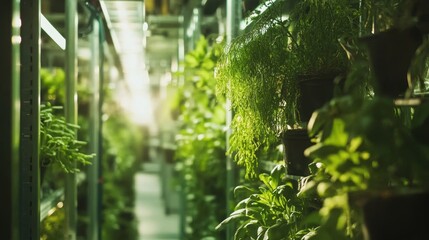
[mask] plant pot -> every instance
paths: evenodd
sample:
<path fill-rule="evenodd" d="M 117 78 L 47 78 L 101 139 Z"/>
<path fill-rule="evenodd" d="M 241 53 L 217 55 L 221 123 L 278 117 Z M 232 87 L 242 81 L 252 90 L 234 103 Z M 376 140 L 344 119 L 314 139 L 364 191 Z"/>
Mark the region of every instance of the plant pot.
<path fill-rule="evenodd" d="M 331 75 L 324 75 L 318 76 L 304 75 L 299 77 L 298 82 L 300 96 L 298 100 L 298 110 L 300 114 L 300 118 L 301 122 L 308 122 L 313 112 L 317 109 L 321 107 L 333 97 L 335 73 Z"/>
<path fill-rule="evenodd" d="M 408 88 L 407 75 L 411 62 L 415 54 L 416 50 L 422 42 L 422 36 L 420 32 L 416 27 L 399 30 L 395 28 L 366 37 L 362 38 L 361 40 L 366 46 L 368 50 L 371 66 L 374 73 L 376 82 L 374 88 L 376 94 L 378 94 L 393 98 L 403 95 Z"/>
<path fill-rule="evenodd" d="M 284 159 L 286 167 L 286 171 L 288 175 L 301 176 L 305 176 L 309 175 L 308 164 L 312 161 L 304 155 L 304 150 L 312 145 L 306 129 L 292 129 L 284 132 L 282 138 L 284 149 Z"/>
<path fill-rule="evenodd" d="M 260 0 L 243 0 L 242 3 L 242 11 L 243 15 L 248 15 L 248 14 L 256 9 L 260 3 Z"/>
<path fill-rule="evenodd" d="M 363 207 L 364 219 L 364 226 L 366 234 L 367 234 L 366 239 L 374 240 L 389 239 L 393 240 L 398 239 L 408 239 L 410 240 L 425 239 L 429 236 L 429 221 L 425 220 L 429 214 L 429 192 L 422 192 L 424 193 L 390 194 L 381 194 L 368 200 Z"/>

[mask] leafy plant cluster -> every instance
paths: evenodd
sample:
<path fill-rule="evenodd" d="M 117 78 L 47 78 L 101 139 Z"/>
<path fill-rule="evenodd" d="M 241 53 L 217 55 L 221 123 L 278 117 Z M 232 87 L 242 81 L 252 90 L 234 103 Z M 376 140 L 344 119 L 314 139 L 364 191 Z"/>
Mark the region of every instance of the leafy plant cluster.
<path fill-rule="evenodd" d="M 78 184 L 78 212 L 77 235 L 86 235 L 87 217 L 86 204 L 85 173 L 80 171 L 86 166 L 91 164 L 95 154 L 88 153 L 87 145 L 88 137 L 88 120 L 83 116 L 78 116 L 79 120 L 78 124 L 71 124 L 66 121 L 64 116 L 63 107 L 65 103 L 65 71 L 61 68 L 47 68 L 43 67 L 40 69 L 41 89 L 40 124 L 40 145 L 39 152 L 40 160 L 41 190 L 42 201 L 52 193 L 63 188 L 65 183 L 64 172 L 69 173 L 78 173 L 76 177 Z M 63 235 L 64 219 L 64 214 L 63 209 L 57 209 L 56 213 L 45 218 L 41 227 L 41 237 L 45 239 L 56 239 Z"/>
<path fill-rule="evenodd" d="M 76 139 L 77 130 L 80 129 L 78 125 L 71 124 L 66 122 L 64 117 L 54 114 L 54 110 L 63 109 L 60 107 L 53 107 L 48 103 L 45 105 L 41 105 L 40 117 L 41 121 L 41 126 L 40 130 L 41 134 L 40 149 L 40 154 L 41 164 L 45 167 L 52 163 L 58 164 L 65 172 L 70 173 L 79 172 L 79 164 L 84 165 L 90 164 L 94 154 L 87 154 L 82 151 L 82 147 L 87 143 Z"/>
<path fill-rule="evenodd" d="M 256 153 L 259 148 L 277 146 L 281 134 L 289 129 L 303 127 L 298 109 L 298 100 L 300 96 L 299 81 L 302 76 L 327 75 L 334 77 L 345 72 L 348 66 L 348 61 L 346 53 L 339 43 L 339 38 L 356 35 L 359 28 L 358 23 L 357 11 L 351 3 L 342 0 L 328 1 L 317 1 L 307 0 L 298 2 L 293 7 L 286 1 L 276 1 L 264 12 L 254 17 L 251 25 L 247 28 L 227 46 L 218 63 L 216 75 L 218 81 L 217 88 L 219 93 L 231 99 L 234 116 L 232 124 L 233 134 L 231 138 L 231 145 L 227 152 L 234 157 L 238 164 L 246 167 L 247 177 L 255 177 L 259 166 Z"/>
<path fill-rule="evenodd" d="M 429 120 L 429 105 L 425 99 L 419 99 L 420 103 L 414 105 L 412 100 L 406 99 L 402 102 L 376 95 L 372 91 L 373 70 L 368 63 L 368 57 L 358 44 L 361 35 L 385 30 L 408 21 L 398 22 L 403 14 L 397 11 L 406 8 L 411 1 L 363 1 L 361 6 L 354 2 L 348 6 L 346 1 L 309 1 L 297 3 L 298 12 L 290 11 L 290 21 L 279 21 L 286 27 L 288 34 L 283 36 L 288 53 L 278 67 L 282 69 L 286 65 L 292 76 L 321 69 L 320 64 L 332 65 L 333 71 L 346 73 L 346 80 L 340 85 L 335 98 L 316 111 L 308 125 L 309 133 L 315 144 L 304 152 L 313 162 L 308 166 L 312 175 L 298 179 L 299 187 L 293 189 L 295 193 L 279 197 L 280 189 L 285 188 L 281 185 L 271 185 L 272 179 L 263 174 L 260 179 L 264 184 L 262 189 L 238 186 L 237 193 L 244 189 L 244 198 L 236 207 L 236 211 L 220 224 L 219 228 L 232 222 L 238 223 L 235 239 L 364 239 L 365 232 L 361 206 L 373 196 L 389 196 L 393 193 L 401 193 L 409 191 L 428 191 L 429 181 L 429 152 L 427 136 L 418 133 L 427 132 Z M 260 103 L 265 100 L 258 100 L 260 90 L 254 89 L 241 95 L 237 90 L 248 91 L 253 83 L 240 84 L 241 76 L 250 77 L 244 73 L 236 72 L 228 67 L 239 63 L 240 58 L 258 62 L 263 57 L 272 57 L 271 52 L 265 49 L 268 54 L 260 54 L 258 59 L 240 54 L 241 49 L 251 45 L 246 38 L 237 38 L 222 57 L 219 67 L 220 91 L 233 100 L 233 109 L 238 113 L 234 121 L 240 120 L 240 125 L 234 122 L 233 127 L 235 137 L 246 131 L 251 134 L 244 138 L 231 139 L 231 153 L 238 154 L 238 162 L 244 165 L 259 161 L 258 151 L 269 135 L 260 134 L 264 129 L 252 129 L 260 126 L 269 127 L 264 121 L 269 118 L 256 118 L 258 124 L 241 121 L 242 119 L 261 115 L 267 108 L 261 110 L 254 106 L 249 107 L 253 102 Z M 324 41 L 323 32 L 329 31 L 330 25 L 316 27 L 324 18 L 328 19 L 338 12 L 340 17 L 343 12 L 349 21 L 338 21 L 339 31 L 352 28 L 349 35 L 338 33 L 338 38 L 343 37 L 340 41 Z M 427 79 L 427 36 L 424 36 L 423 43 L 417 52 L 414 64 L 419 67 L 417 72 Z M 317 48 L 318 44 L 331 44 L 343 47 L 329 53 Z M 297 209 L 299 222 L 287 221 L 290 211 L 289 207 Z M 307 208 L 310 201 L 314 201 L 322 203 L 309 211 L 298 211 Z M 299 124 L 299 116 L 295 113 L 295 126 L 289 122 L 286 128 L 292 128 Z M 275 109 L 291 103 L 272 101 L 276 104 Z M 252 82 L 268 79 L 268 74 L 263 77 L 253 77 Z M 276 96 L 289 88 L 279 92 L 273 88 L 270 93 Z M 304 202 L 290 200 L 286 208 L 283 203 L 291 199 L 298 199 Z M 318 53 L 332 57 L 326 59 L 319 57 Z M 276 42 L 273 36 L 274 41 L 264 41 L 267 46 Z M 277 116 L 278 111 L 271 112 L 272 119 Z M 294 56 L 292 49 L 303 54 Z M 298 234 L 302 228 L 307 230 L 303 235 Z M 248 69 L 256 75 L 259 69 Z M 275 133 L 278 128 L 271 127 L 271 133 Z M 319 37 L 317 29 L 324 29 Z M 321 13 L 323 7 L 327 7 L 328 11 Z M 267 30 L 261 27 L 260 35 Z M 307 14 L 313 11 L 318 14 Z M 235 105 L 234 101 L 242 101 Z M 334 17 L 331 21 L 339 20 Z M 280 15 L 275 15 L 280 20 Z M 334 32 L 338 29 L 330 29 Z"/>
<path fill-rule="evenodd" d="M 261 173 L 257 182 L 253 184 L 241 185 L 236 187 L 234 191 L 235 195 L 244 197 L 236 206 L 234 212 L 217 226 L 218 229 L 232 222 L 236 222 L 238 226 L 235 232 L 234 239 L 240 240 L 241 239 L 286 239 L 310 239 L 315 233 L 317 225 L 310 223 L 306 218 L 313 210 L 309 200 L 298 196 L 298 189 L 295 181 L 290 179 L 285 179 L 285 169 L 284 165 L 280 164 L 274 167 L 270 173 Z"/>
<path fill-rule="evenodd" d="M 201 37 L 194 49 L 185 56 L 185 71 L 181 73 L 185 80 L 183 84 L 178 86 L 174 111 L 178 113 L 178 131 L 176 137 L 177 148 L 175 154 L 176 168 L 183 181 L 182 185 L 186 200 L 186 239 L 223 239 L 223 232 L 217 232 L 214 228 L 224 217 L 226 207 L 225 198 L 225 131 L 225 122 L 226 118 L 225 107 L 225 99 L 216 97 L 215 90 L 214 68 L 220 54 L 222 44 L 214 42 L 212 38 Z"/>
<path fill-rule="evenodd" d="M 41 90 L 41 102 L 50 102 L 54 105 L 64 105 L 65 99 L 65 87 L 64 89 L 65 74 L 64 70 L 60 68 L 55 68 L 51 69 L 45 68 L 40 68 Z"/>
<path fill-rule="evenodd" d="M 304 180 L 300 195 L 318 196 L 323 202 L 323 206 L 319 212 L 321 226 L 317 232 L 320 239 L 362 239 L 362 221 L 359 204 L 378 192 L 389 191 L 402 191 L 406 189 L 422 190 L 427 188 L 429 181 L 429 159 L 427 158 L 429 151 L 428 145 L 421 141 L 415 134 L 413 129 L 418 128 L 428 117 L 427 104 L 418 106 L 410 113 L 408 107 L 401 107 L 395 106 L 391 99 L 376 96 L 370 99 L 351 99 L 350 95 L 336 98 L 316 112 L 316 119 L 310 129 L 310 133 L 316 134 L 318 140 L 316 144 L 306 150 L 306 155 L 310 156 L 313 160 L 310 166 L 312 174 Z"/>
<path fill-rule="evenodd" d="M 103 239 L 117 239 L 121 238 L 130 239 L 138 239 L 137 221 L 134 214 L 135 198 L 135 192 L 134 175 L 138 171 L 140 162 L 140 149 L 143 144 L 145 135 L 141 134 L 135 134 L 143 131 L 137 126 L 136 126 L 118 106 L 114 99 L 108 98 L 106 103 L 108 106 L 105 111 L 107 117 L 103 122 L 103 137 L 102 141 L 103 147 L 102 157 L 103 187 L 103 212 L 102 235 Z"/>
<path fill-rule="evenodd" d="M 284 108 L 280 107 L 284 94 L 281 89 L 288 89 L 286 96 L 288 105 L 294 105 L 292 99 L 297 90 L 293 81 L 285 81 L 288 76 L 288 62 L 289 58 L 288 43 L 290 36 L 288 22 L 282 19 L 284 7 L 284 1 L 277 1 L 274 5 L 258 16 L 254 17 L 252 25 L 246 31 L 235 38 L 231 44 L 227 46 L 216 67 L 217 91 L 231 100 L 234 115 L 232 126 L 231 147 L 228 151 L 230 155 L 234 155 L 239 165 L 244 165 L 248 171 L 248 176 L 256 176 L 255 170 L 258 166 L 256 152 L 259 147 L 269 145 L 277 141 L 276 134 L 282 131 L 285 123 L 292 125 L 296 122 L 295 111 L 287 111 L 294 108 Z"/>

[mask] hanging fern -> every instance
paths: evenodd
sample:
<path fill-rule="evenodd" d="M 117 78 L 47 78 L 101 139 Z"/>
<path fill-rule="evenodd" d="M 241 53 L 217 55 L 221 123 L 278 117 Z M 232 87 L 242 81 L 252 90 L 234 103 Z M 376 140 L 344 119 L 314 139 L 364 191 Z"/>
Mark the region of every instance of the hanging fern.
<path fill-rule="evenodd" d="M 50 102 L 45 105 L 41 105 L 40 118 L 40 130 L 41 134 L 40 149 L 40 153 L 41 165 L 45 167 L 51 164 L 58 164 L 65 172 L 70 173 L 79 172 L 79 168 L 77 167 L 77 163 L 85 165 L 91 164 L 90 160 L 94 157 L 94 154 L 84 154 L 81 149 L 87 143 L 76 139 L 76 133 L 79 128 L 78 125 L 67 123 L 64 117 L 54 114 L 54 111 L 63 108 L 58 106 L 51 106 Z"/>

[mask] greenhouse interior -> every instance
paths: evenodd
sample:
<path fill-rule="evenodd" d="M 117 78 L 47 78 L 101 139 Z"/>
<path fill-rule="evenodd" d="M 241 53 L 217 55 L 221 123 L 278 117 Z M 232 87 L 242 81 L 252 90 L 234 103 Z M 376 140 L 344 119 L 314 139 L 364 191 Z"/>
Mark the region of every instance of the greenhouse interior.
<path fill-rule="evenodd" d="M 419 0 L 5 0 L 0 8 L 1 54 L 0 106 L 5 117 L 0 124 L 1 215 L 1 240 L 264 240 L 423 240 L 429 236 L 429 1 Z"/>

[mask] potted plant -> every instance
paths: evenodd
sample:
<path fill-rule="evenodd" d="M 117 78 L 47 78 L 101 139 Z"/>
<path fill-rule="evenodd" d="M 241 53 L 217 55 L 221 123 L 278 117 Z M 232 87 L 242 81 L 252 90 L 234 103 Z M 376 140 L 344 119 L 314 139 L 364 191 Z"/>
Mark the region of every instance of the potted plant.
<path fill-rule="evenodd" d="M 278 1 L 261 14 L 255 17 L 252 24 L 228 46 L 226 53 L 221 57 L 217 72 L 219 90 L 230 98 L 235 116 L 232 123 L 233 133 L 229 153 L 234 152 L 238 164 L 245 165 L 249 175 L 255 176 L 254 170 L 258 168 L 255 151 L 263 146 L 278 144 L 282 136 L 287 136 L 290 129 L 303 128 L 314 110 L 332 97 L 335 77 L 346 72 L 348 64 L 347 55 L 337 40 L 342 37 L 355 34 L 358 29 L 356 25 L 356 12 L 352 5 L 344 1 L 301 1 L 289 9 L 285 9 L 285 1 Z M 301 135 L 306 145 L 310 141 L 303 130 Z M 321 92 L 326 92 L 326 95 L 316 95 Z M 284 14 L 289 14 L 289 18 L 285 18 Z M 307 104 L 304 100 L 310 100 Z M 306 105 L 310 107 L 307 111 Z"/>
<path fill-rule="evenodd" d="M 410 224 L 414 219 L 401 219 L 394 222 L 403 224 L 400 233 L 395 231 L 399 226 L 385 219 L 389 219 L 389 215 L 381 215 L 385 213 L 398 213 L 397 208 L 387 209 L 388 206 L 396 206 L 401 205 L 408 212 L 419 211 L 409 205 L 417 206 L 428 198 L 429 169 L 428 146 L 421 142 L 413 133 L 413 128 L 420 126 L 422 119 L 413 116 L 428 116 L 420 111 L 427 112 L 426 107 L 416 107 L 411 115 L 407 108 L 412 106 L 396 106 L 390 98 L 377 96 L 371 99 L 356 99 L 349 95 L 334 99 L 316 114 L 314 125 L 310 125 L 310 131 L 314 127 L 318 127 L 318 143 L 306 150 L 306 155 L 310 157 L 313 161 L 311 165 L 312 173 L 299 194 L 317 194 L 324 202 L 323 206 L 319 212 L 322 218 L 322 226 L 317 233 L 324 235 L 335 233 L 353 239 L 392 239 L 386 236 L 390 236 L 417 239 L 412 236 L 420 236 L 424 228 L 414 227 Z M 425 206 L 419 206 L 420 211 L 428 211 Z"/>
<path fill-rule="evenodd" d="M 291 63 L 293 77 L 297 84 L 299 95 L 296 101 L 297 110 L 303 129 L 290 129 L 283 133 L 282 138 L 285 145 L 285 160 L 288 164 L 288 174 L 304 176 L 309 174 L 307 166 L 311 161 L 303 155 L 304 149 L 310 146 L 311 142 L 305 127 L 311 116 L 314 111 L 332 98 L 334 94 L 334 89 L 344 78 L 349 66 L 349 60 L 347 55 L 339 41 L 340 38 L 345 38 L 356 36 L 358 31 L 357 22 L 357 11 L 349 1 L 300 1 L 292 10 L 290 16 L 292 40 L 291 49 L 292 56 Z M 296 146 L 287 144 L 300 143 Z"/>
<path fill-rule="evenodd" d="M 371 70 L 373 72 L 372 83 L 375 93 L 384 95 L 393 98 L 406 98 L 412 96 L 418 86 L 422 90 L 425 86 L 422 73 L 426 67 L 422 59 L 427 58 L 428 54 L 427 37 L 428 30 L 427 11 L 427 2 L 419 0 L 414 1 L 406 0 L 397 0 L 393 1 L 369 1 L 362 5 L 360 13 L 362 18 L 360 43 L 366 48 Z"/>
<path fill-rule="evenodd" d="M 427 173 L 429 169 L 428 148 L 422 135 L 417 133 L 424 129 L 428 114 L 427 106 L 421 98 L 415 106 L 409 102 L 396 102 L 382 94 L 372 94 L 357 88 L 353 89 L 359 79 L 369 76 L 365 56 L 362 52 L 357 51 L 341 95 L 336 97 L 315 112 L 309 122 L 308 128 L 310 136 L 316 136 L 316 144 L 306 149 L 305 153 L 313 162 L 309 165 L 311 175 L 302 179 L 302 188 L 299 195 L 316 194 L 324 203 L 319 212 L 321 223 L 315 234 L 317 239 L 417 239 L 427 234 L 425 223 L 414 223 L 414 217 L 429 210 L 419 204 L 426 201 L 429 176 Z M 398 205 L 405 209 L 408 217 L 391 222 L 392 215 L 381 215 L 385 213 L 399 213 Z M 423 54 L 413 56 L 411 60 L 423 69 L 427 69 L 426 60 Z M 378 19 L 380 15 L 374 14 L 378 20 L 384 20 L 386 24 L 392 24 L 388 19 Z M 414 206 L 421 210 L 418 214 Z M 391 205 L 397 208 L 388 209 Z"/>
<path fill-rule="evenodd" d="M 296 113 L 293 106 L 295 101 L 293 100 L 297 94 L 295 82 L 286 80 L 289 76 L 287 67 L 290 53 L 288 43 L 290 39 L 289 22 L 281 17 L 285 11 L 285 1 L 277 1 L 265 11 L 254 17 L 251 25 L 232 41 L 220 58 L 216 68 L 217 89 L 220 94 L 225 94 L 231 101 L 234 114 L 232 125 L 233 132 L 231 138 L 231 147 L 227 150 L 230 154 L 234 153 L 235 159 L 239 165 L 245 165 L 248 178 L 257 176 L 258 163 L 256 153 L 259 149 L 279 143 L 278 133 L 283 131 L 288 125 L 292 126 L 297 123 Z M 288 107 L 283 106 L 287 103 Z"/>
<path fill-rule="evenodd" d="M 358 32 L 358 12 L 349 1 L 337 0 L 331 1 L 300 1 L 292 10 L 290 16 L 290 20 L 292 27 L 292 34 L 293 38 L 291 46 L 292 58 L 291 68 L 293 68 L 294 77 L 298 84 L 300 96 L 298 105 L 300 120 L 307 123 L 311 115 L 314 110 L 320 107 L 333 96 L 334 83 L 334 79 L 339 76 L 344 77 L 349 67 L 349 62 L 346 53 L 340 44 L 339 39 L 357 36 Z"/>

